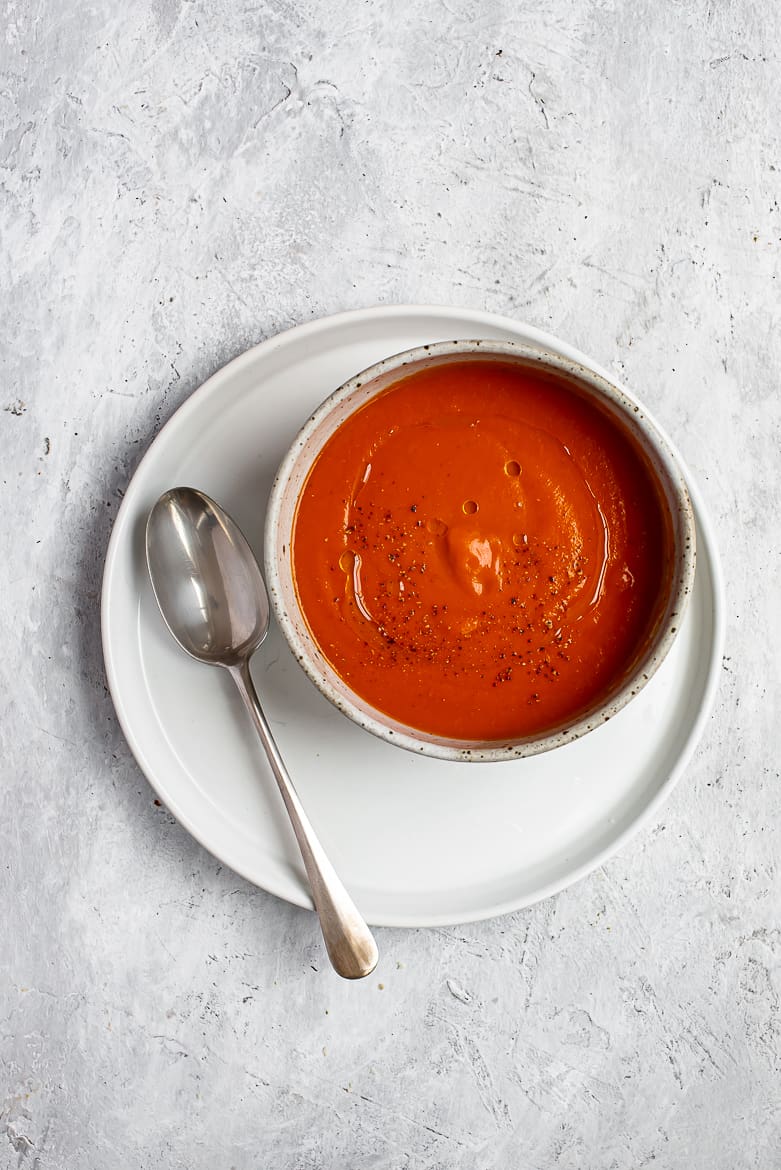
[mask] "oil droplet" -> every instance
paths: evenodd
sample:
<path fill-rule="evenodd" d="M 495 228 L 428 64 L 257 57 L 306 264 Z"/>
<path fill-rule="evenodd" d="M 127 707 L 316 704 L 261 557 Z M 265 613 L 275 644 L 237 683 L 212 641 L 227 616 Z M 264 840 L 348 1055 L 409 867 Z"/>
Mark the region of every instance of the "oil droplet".
<path fill-rule="evenodd" d="M 517 534 L 513 536 L 513 544 L 517 547 L 521 547 L 525 546 L 528 542 L 528 537 L 525 533 L 521 535 Z"/>
<path fill-rule="evenodd" d="M 520 475 L 521 471 L 521 466 L 519 462 L 514 460 L 511 460 L 506 463 L 504 468 L 505 474 L 511 477 L 516 477 Z"/>
<path fill-rule="evenodd" d="M 476 501 L 469 499 L 462 504 L 462 511 L 468 515 L 474 515 L 478 510 L 478 505 Z"/>
<path fill-rule="evenodd" d="M 355 564 L 355 554 L 349 550 L 345 550 L 342 554 L 339 560 L 339 566 L 344 573 L 351 574 Z"/>
<path fill-rule="evenodd" d="M 426 527 L 428 532 L 434 535 L 444 535 L 447 530 L 447 526 L 443 521 L 434 518 L 427 520 Z"/>

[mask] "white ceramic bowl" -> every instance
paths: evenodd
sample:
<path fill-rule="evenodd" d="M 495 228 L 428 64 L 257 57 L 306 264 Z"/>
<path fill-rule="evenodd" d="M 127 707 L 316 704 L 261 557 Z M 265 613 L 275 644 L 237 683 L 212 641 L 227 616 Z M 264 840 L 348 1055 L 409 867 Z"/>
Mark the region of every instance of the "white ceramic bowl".
<path fill-rule="evenodd" d="M 298 662 L 318 688 L 337 708 L 363 728 L 397 746 L 446 760 L 492 762 L 534 755 L 574 741 L 612 717 L 642 689 L 663 660 L 676 636 L 693 585 L 695 564 L 695 523 L 686 483 L 666 439 L 641 406 L 611 382 L 579 364 L 551 352 L 508 341 L 459 340 L 426 345 L 389 357 L 356 375 L 327 398 L 304 425 L 281 464 L 271 492 L 265 529 L 265 569 L 272 606 L 279 624 Z M 586 714 L 543 734 L 510 741 L 463 741 L 431 735 L 394 720 L 368 703 L 345 683 L 326 660 L 312 636 L 298 604 L 290 554 L 297 501 L 313 463 L 335 430 L 353 413 L 402 377 L 434 365 L 455 361 L 485 362 L 498 359 L 528 367 L 542 367 L 573 383 L 619 419 L 647 456 L 671 515 L 674 546 L 674 570 L 662 619 L 631 673 Z"/>

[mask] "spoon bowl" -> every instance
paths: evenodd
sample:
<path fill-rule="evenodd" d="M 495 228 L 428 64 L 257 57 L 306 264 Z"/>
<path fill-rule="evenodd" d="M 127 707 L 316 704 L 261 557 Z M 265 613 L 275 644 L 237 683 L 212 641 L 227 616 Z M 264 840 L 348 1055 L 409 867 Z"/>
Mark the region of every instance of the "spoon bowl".
<path fill-rule="evenodd" d="M 266 637 L 269 625 L 269 601 L 263 577 L 246 539 L 231 518 L 208 497 L 192 488 L 175 488 L 164 493 L 156 503 L 148 519 L 146 534 L 147 560 L 154 594 L 170 632 L 188 654 L 200 661 L 213 665 L 233 665 L 252 655 Z"/>

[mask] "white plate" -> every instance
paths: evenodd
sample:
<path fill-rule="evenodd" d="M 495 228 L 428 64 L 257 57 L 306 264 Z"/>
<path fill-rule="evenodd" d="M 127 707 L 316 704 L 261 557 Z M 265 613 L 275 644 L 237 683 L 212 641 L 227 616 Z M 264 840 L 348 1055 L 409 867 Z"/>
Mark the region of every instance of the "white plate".
<path fill-rule="evenodd" d="M 533 903 L 567 886 L 600 864 L 657 811 L 688 762 L 709 711 L 717 683 L 723 637 L 722 589 L 712 531 L 697 490 L 686 472 L 698 519 L 696 584 L 678 640 L 654 679 L 620 714 L 585 738 L 543 756 L 500 764 L 455 764 L 406 753 L 357 728 L 326 701 L 302 673 L 275 628 L 253 663 L 253 676 L 291 773 L 328 853 L 367 919 L 375 925 L 414 926 L 450 924 L 499 915 Z M 492 314 L 450 308 L 394 307 L 343 314 L 290 330 L 249 351 L 215 374 L 181 407 L 152 444 L 127 490 L 108 548 L 102 595 L 103 646 L 112 696 L 128 743 L 153 787 L 182 824 L 218 858 L 250 881 L 298 905 L 311 906 L 302 867 L 272 779 L 228 675 L 192 661 L 174 644 L 157 610 L 144 566 L 143 533 L 147 513 L 162 490 L 178 484 L 197 486 L 223 504 L 243 529 L 261 562 L 265 504 L 277 463 L 313 407 L 352 374 L 385 356 L 424 343 L 453 338 L 509 338 L 544 346 L 605 373 L 582 354 L 541 331 Z"/>

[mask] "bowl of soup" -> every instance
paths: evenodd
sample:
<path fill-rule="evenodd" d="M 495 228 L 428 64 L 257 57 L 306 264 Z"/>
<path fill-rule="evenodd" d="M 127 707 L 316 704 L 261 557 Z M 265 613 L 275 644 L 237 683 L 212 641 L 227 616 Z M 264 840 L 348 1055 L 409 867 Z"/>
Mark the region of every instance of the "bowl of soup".
<path fill-rule="evenodd" d="M 669 444 L 642 407 L 609 380 L 567 358 L 519 343 L 476 340 L 433 343 L 388 358 L 355 376 L 328 397 L 303 426 L 280 466 L 270 497 L 265 533 L 265 565 L 273 611 L 297 660 L 322 693 L 359 726 L 397 746 L 447 760 L 497 761 L 532 755 L 562 746 L 604 724 L 642 689 L 671 649 L 695 578 L 695 524 L 685 480 Z"/>

